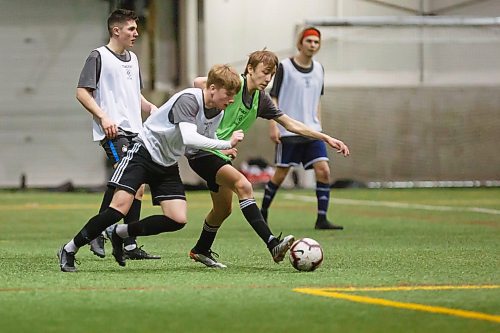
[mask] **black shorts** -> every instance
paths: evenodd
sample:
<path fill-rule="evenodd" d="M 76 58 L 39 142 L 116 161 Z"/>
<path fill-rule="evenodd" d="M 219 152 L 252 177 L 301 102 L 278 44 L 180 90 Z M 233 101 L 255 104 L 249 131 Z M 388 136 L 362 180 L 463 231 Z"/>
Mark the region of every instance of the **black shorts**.
<path fill-rule="evenodd" d="M 145 183 L 149 185 L 152 197 L 153 204 L 158 205 L 161 201 L 179 199 L 186 200 L 184 187 L 179 174 L 178 164 L 166 167 L 158 164 L 153 161 L 148 151 L 140 143 L 135 143 L 129 147 L 126 156 L 121 160 L 108 183 L 108 186 L 124 190 L 135 195 L 140 186 Z"/>
<path fill-rule="evenodd" d="M 119 163 L 126 154 L 128 150 L 129 146 L 131 146 L 133 140 L 137 135 L 132 133 L 129 135 L 119 134 L 116 138 L 112 139 L 106 138 L 100 141 L 100 145 L 102 146 L 105 151 L 108 158 L 114 164 Z"/>
<path fill-rule="evenodd" d="M 223 166 L 227 164 L 232 165 L 231 161 L 227 161 L 214 154 L 210 154 L 192 159 L 188 159 L 189 164 L 193 171 L 196 173 L 207 182 L 207 186 L 210 191 L 217 193 L 220 186 L 216 183 L 216 175 L 219 169 Z"/>

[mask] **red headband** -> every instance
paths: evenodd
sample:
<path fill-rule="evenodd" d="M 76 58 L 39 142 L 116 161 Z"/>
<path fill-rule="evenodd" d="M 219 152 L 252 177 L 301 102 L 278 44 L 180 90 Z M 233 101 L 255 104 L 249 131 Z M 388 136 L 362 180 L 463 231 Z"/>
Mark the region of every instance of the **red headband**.
<path fill-rule="evenodd" d="M 309 36 L 318 36 L 316 37 L 321 38 L 320 33 L 318 30 L 311 28 L 306 30 L 305 30 L 302 35 L 301 41 L 305 38 Z"/>

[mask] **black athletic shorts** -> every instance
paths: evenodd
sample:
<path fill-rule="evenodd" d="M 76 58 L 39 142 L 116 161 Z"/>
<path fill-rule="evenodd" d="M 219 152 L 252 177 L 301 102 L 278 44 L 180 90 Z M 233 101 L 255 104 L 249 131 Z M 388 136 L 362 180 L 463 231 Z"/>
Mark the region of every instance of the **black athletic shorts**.
<path fill-rule="evenodd" d="M 214 154 L 210 154 L 192 159 L 188 159 L 189 164 L 192 169 L 196 173 L 207 182 L 207 186 L 210 191 L 217 193 L 220 186 L 216 183 L 216 175 L 219 169 L 223 166 L 227 164 L 233 165 L 230 161 L 227 161 Z"/>
<path fill-rule="evenodd" d="M 127 154 L 128 148 L 132 144 L 132 140 L 138 135 L 133 133 L 122 131 L 124 130 L 119 130 L 119 134 L 113 139 L 104 138 L 104 139 L 100 141 L 100 144 L 104 149 L 109 160 L 116 164 L 120 162 L 122 158 Z"/>
<path fill-rule="evenodd" d="M 139 143 L 133 143 L 129 148 L 126 155 L 120 162 L 114 172 L 107 186 L 124 190 L 135 195 L 140 186 L 145 183 L 149 185 L 152 197 L 153 204 L 158 205 L 161 201 L 179 199 L 186 200 L 184 187 L 179 174 L 178 164 L 166 167 L 158 164 L 153 161 L 148 151 Z"/>

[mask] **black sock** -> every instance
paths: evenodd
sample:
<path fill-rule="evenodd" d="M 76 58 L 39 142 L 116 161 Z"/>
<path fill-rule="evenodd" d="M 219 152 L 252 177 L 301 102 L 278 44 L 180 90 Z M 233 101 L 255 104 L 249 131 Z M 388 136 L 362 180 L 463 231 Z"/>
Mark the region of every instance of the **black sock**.
<path fill-rule="evenodd" d="M 139 221 L 140 219 L 140 213 L 141 209 L 142 201 L 137 199 L 134 199 L 130 209 L 128 213 L 124 218 L 124 224 L 128 224 Z M 124 241 L 124 246 L 132 245 L 136 245 L 136 238 L 134 237 L 127 237 Z"/>
<path fill-rule="evenodd" d="M 137 222 L 131 223 L 128 226 L 128 232 L 129 236 L 143 236 L 156 235 L 165 232 L 171 232 L 179 230 L 183 228 L 186 224 L 178 223 L 172 219 L 163 215 L 154 215 L 145 218 Z"/>
<path fill-rule="evenodd" d="M 205 253 L 209 251 L 215 239 L 219 226 L 215 227 L 216 226 L 210 226 L 205 220 L 204 223 L 202 231 L 198 240 L 194 248 L 197 252 L 201 253 Z"/>
<path fill-rule="evenodd" d="M 256 204 L 255 199 L 244 199 L 239 201 L 241 211 L 248 222 L 259 236 L 263 240 L 265 244 L 269 246 L 275 238 L 272 233 L 265 221 L 259 209 Z"/>
<path fill-rule="evenodd" d="M 266 185 L 263 199 L 262 204 L 261 211 L 264 218 L 267 222 L 268 207 L 269 208 L 275 196 L 277 191 L 279 188 L 279 186 L 269 181 Z"/>
<path fill-rule="evenodd" d="M 103 197 L 99 211 L 99 213 L 103 212 L 105 210 L 110 206 L 114 193 L 115 189 L 111 187 L 107 187 L 107 188 L 103 196 Z"/>
<path fill-rule="evenodd" d="M 317 207 L 317 222 L 321 222 L 326 220 L 326 216 L 329 205 L 330 197 L 330 188 L 329 184 L 320 182 L 317 182 L 316 185 Z"/>
<path fill-rule="evenodd" d="M 81 247 L 97 237 L 101 233 L 109 226 L 120 221 L 124 216 L 122 213 L 110 207 L 107 208 L 107 209 L 95 216 L 90 219 L 87 223 L 81 230 L 74 238 L 74 242 L 77 247 Z"/>

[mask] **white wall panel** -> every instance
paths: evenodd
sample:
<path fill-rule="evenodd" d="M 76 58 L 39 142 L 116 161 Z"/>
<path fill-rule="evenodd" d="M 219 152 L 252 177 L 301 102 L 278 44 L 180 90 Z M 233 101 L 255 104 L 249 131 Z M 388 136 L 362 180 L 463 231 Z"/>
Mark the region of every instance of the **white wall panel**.
<path fill-rule="evenodd" d="M 0 40 L 2 47 L 0 62 L 0 138 L 0 187 L 19 186 L 21 174 L 26 174 L 28 186 L 54 186 L 69 181 L 76 185 L 99 185 L 104 183 L 106 176 L 104 154 L 95 142 L 91 142 L 91 115 L 76 101 L 75 92 L 80 71 L 90 51 L 107 41 L 106 20 L 109 5 L 104 1 L 76 0 L 71 1 L 57 0 L 21 0 L 17 1 L 0 1 L 0 25 L 2 29 Z"/>

